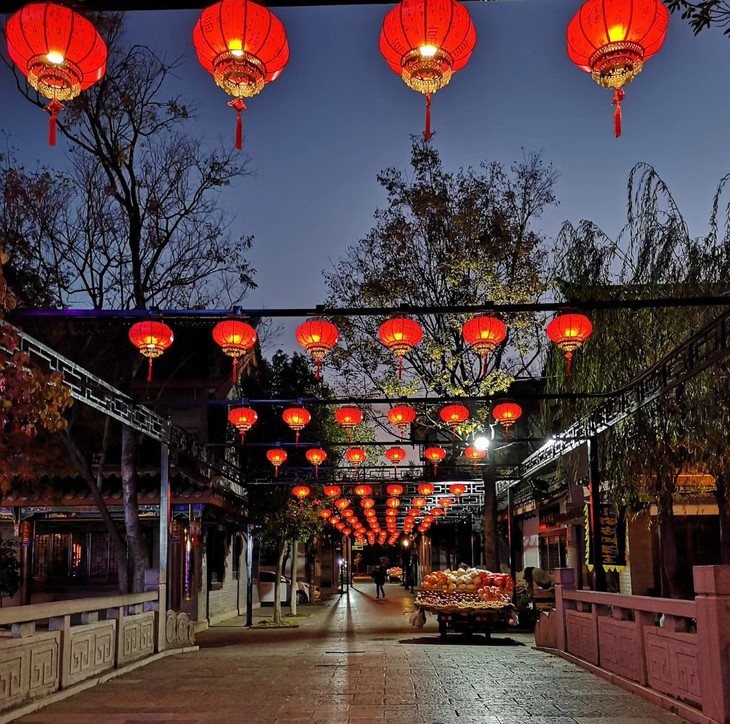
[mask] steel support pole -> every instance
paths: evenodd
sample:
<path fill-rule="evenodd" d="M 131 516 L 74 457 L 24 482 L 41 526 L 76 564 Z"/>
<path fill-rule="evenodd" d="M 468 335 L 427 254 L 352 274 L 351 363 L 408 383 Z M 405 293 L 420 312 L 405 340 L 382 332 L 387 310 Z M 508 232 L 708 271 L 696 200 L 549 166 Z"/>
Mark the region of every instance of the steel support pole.
<path fill-rule="evenodd" d="M 253 546 L 252 527 L 251 523 L 247 523 L 246 528 L 247 543 L 246 554 L 246 626 L 252 626 L 253 596 L 253 579 L 252 575 L 253 561 Z"/>
<path fill-rule="evenodd" d="M 598 436 L 593 436 L 587 441 L 588 449 L 590 476 L 590 511 L 591 531 L 590 542 L 593 560 L 594 586 L 596 591 L 606 591 L 606 579 L 602 555 L 602 535 L 600 514 L 601 508 L 599 460 Z"/>
<path fill-rule="evenodd" d="M 160 460 L 160 492 L 159 515 L 159 542 L 158 553 L 159 557 L 158 602 L 158 617 L 157 650 L 162 652 L 166 645 L 165 633 L 168 604 L 168 592 L 167 577 L 170 507 L 169 472 L 169 446 L 162 442 Z"/>
<path fill-rule="evenodd" d="M 514 488 L 510 487 L 507 492 L 508 503 L 507 512 L 508 533 L 509 555 L 510 574 L 514 582 L 516 579 L 517 538 L 515 529 L 514 508 Z"/>

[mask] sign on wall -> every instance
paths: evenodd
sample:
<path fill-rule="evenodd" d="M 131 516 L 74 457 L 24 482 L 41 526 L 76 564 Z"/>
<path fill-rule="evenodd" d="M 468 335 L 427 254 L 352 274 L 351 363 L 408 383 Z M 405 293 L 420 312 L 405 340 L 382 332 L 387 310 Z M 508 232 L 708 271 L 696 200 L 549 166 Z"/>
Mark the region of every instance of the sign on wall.
<path fill-rule="evenodd" d="M 599 508 L 599 518 L 601 529 L 602 552 L 601 560 L 604 570 L 609 571 L 619 571 L 624 570 L 626 563 L 626 529 L 625 508 L 616 509 L 612 504 L 601 504 Z M 584 509 L 585 515 L 586 547 L 586 559 L 587 567 L 592 571 L 595 564 L 592 545 L 590 506 L 586 505 Z"/>

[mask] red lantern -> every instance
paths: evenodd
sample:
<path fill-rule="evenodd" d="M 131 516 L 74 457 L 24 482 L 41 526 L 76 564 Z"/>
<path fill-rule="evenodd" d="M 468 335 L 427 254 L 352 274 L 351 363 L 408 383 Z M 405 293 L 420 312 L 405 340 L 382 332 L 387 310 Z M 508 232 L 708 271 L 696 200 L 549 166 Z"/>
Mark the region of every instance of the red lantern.
<path fill-rule="evenodd" d="M 399 484 L 392 484 L 387 486 L 386 491 L 389 496 L 396 497 L 402 495 L 403 491 L 403 487 Z"/>
<path fill-rule="evenodd" d="M 129 331 L 129 339 L 138 349 L 142 355 L 149 359 L 147 381 L 151 381 L 152 373 L 152 360 L 162 355 L 164 351 L 170 347 L 174 340 L 174 336 L 171 328 L 162 322 L 147 320 L 134 324 Z"/>
<path fill-rule="evenodd" d="M 346 527 L 345 523 L 341 522 L 338 522 L 335 526 L 338 531 L 343 532 Z"/>
<path fill-rule="evenodd" d="M 350 519 L 354 514 L 354 513 L 351 509 L 347 508 L 346 508 L 341 511 L 342 516 L 346 519 Z"/>
<path fill-rule="evenodd" d="M 315 478 L 319 477 L 318 476 L 318 467 L 326 460 L 327 456 L 325 451 L 319 448 L 312 448 L 307 450 L 305 454 L 307 460 L 314 466 L 315 470 Z"/>
<path fill-rule="evenodd" d="M 347 527 L 344 527 L 342 531 L 343 535 L 348 536 L 350 536 L 352 532 L 351 528 Z"/>
<path fill-rule="evenodd" d="M 505 429 L 505 438 L 508 439 L 509 429 L 522 415 L 522 409 L 518 404 L 509 402 L 496 405 L 492 413 L 494 417 Z"/>
<path fill-rule="evenodd" d="M 423 523 L 428 526 L 429 525 L 433 522 L 434 518 L 434 516 L 430 514 L 428 514 L 423 517 Z"/>
<path fill-rule="evenodd" d="M 449 486 L 449 492 L 458 498 L 465 492 L 466 486 L 460 483 L 455 483 Z M 467 448 L 468 450 L 472 448 Z M 482 450 L 478 452 L 483 452 Z"/>
<path fill-rule="evenodd" d="M 257 334 L 252 326 L 239 320 L 227 320 L 216 324 L 212 333 L 214 341 L 220 346 L 225 354 L 233 358 L 233 383 L 236 384 L 238 360 L 249 350 L 253 348 L 257 340 Z"/>
<path fill-rule="evenodd" d="M 325 496 L 332 498 L 336 498 L 340 496 L 341 492 L 341 487 L 334 485 L 325 486 L 324 491 Z"/>
<path fill-rule="evenodd" d="M 394 318 L 383 323 L 379 329 L 379 336 L 382 343 L 398 357 L 398 378 L 402 379 L 402 364 L 403 356 L 411 351 L 423 339 L 423 333 L 420 325 L 416 322 L 408 318 Z"/>
<path fill-rule="evenodd" d="M 327 519 L 331 517 L 333 512 L 329 509 L 324 509 L 319 512 L 319 516 L 323 518 L 323 519 Z"/>
<path fill-rule="evenodd" d="M 292 489 L 292 494 L 299 499 L 301 505 L 303 504 L 303 500 L 310 495 L 311 492 L 309 487 L 302 485 L 296 486 Z M 278 471 L 278 465 L 277 468 Z"/>
<path fill-rule="evenodd" d="M 367 457 L 365 450 L 358 448 L 349 448 L 346 453 L 346 459 L 357 467 L 361 463 L 365 461 Z"/>
<path fill-rule="evenodd" d="M 430 139 L 430 115 L 431 95 L 448 84 L 453 74 L 465 66 L 476 44 L 476 31 L 466 7 L 455 0 L 404 0 L 386 14 L 380 38 L 380 50 L 392 70 L 399 75 L 410 88 L 426 95 L 426 117 L 425 140 Z"/>
<path fill-rule="evenodd" d="M 361 497 L 369 496 L 372 494 L 372 490 L 371 486 L 363 484 L 358 484 L 354 489 L 355 494 Z"/>
<path fill-rule="evenodd" d="M 224 0 L 204 9 L 193 31 L 193 39 L 199 61 L 205 70 L 212 74 L 217 85 L 235 98 L 227 104 L 237 111 L 236 148 L 242 148 L 242 129 L 241 112 L 247 110 L 243 98 L 249 98 L 259 93 L 267 83 L 272 82 L 279 77 L 289 58 L 289 49 L 284 26 L 268 9 L 248 0 Z"/>
<path fill-rule="evenodd" d="M 363 498 L 360 502 L 361 507 L 366 511 L 366 515 L 369 510 L 373 508 L 375 504 L 373 499 L 369 498 Z"/>
<path fill-rule="evenodd" d="M 433 463 L 434 467 L 434 474 L 436 474 L 439 462 L 440 462 L 446 457 L 446 453 L 444 449 L 439 447 L 429 447 L 424 452 L 424 457 L 428 460 Z M 420 487 L 419 490 L 420 493 Z"/>
<path fill-rule="evenodd" d="M 287 457 L 287 453 L 282 449 L 278 448 L 274 448 L 267 451 L 267 458 L 271 464 L 275 467 L 275 476 L 278 477 L 278 471 L 280 466 L 286 461 Z"/>
<path fill-rule="evenodd" d="M 406 456 L 406 451 L 398 447 L 392 447 L 385 451 L 385 456 L 394 466 L 394 470 L 397 470 L 397 466 Z M 402 486 L 396 485 L 392 485 L 387 487 L 390 495 L 390 488 L 398 488 L 401 492 L 396 494 L 402 493 Z"/>
<path fill-rule="evenodd" d="M 433 494 L 434 490 L 434 486 L 429 483 L 424 483 L 419 485 L 417 490 L 419 495 L 426 496 Z M 414 504 L 416 504 L 415 501 L 414 499 Z"/>
<path fill-rule="evenodd" d="M 603 87 L 614 90 L 613 103 L 616 107 L 614 113 L 615 137 L 621 136 L 621 102 L 624 97 L 624 88 L 642 69 L 645 62 L 661 48 L 665 38 L 669 15 L 664 3 L 659 0 L 587 0 L 568 24 L 567 35 L 567 48 L 570 59 L 583 70 L 591 73 L 593 80 Z"/>
<path fill-rule="evenodd" d="M 257 414 L 253 409 L 244 407 L 234 408 L 229 411 L 228 420 L 241 434 L 241 443 L 243 444 L 245 435 L 257 420 Z"/>
<path fill-rule="evenodd" d="M 487 316 L 479 316 L 471 319 L 464 324 L 462 332 L 465 342 L 478 354 L 483 357 L 482 377 L 486 377 L 487 363 L 487 356 L 495 350 L 506 338 L 506 326 L 502 321 L 496 318 Z"/>
<path fill-rule="evenodd" d="M 410 426 L 415 421 L 416 415 L 416 411 L 411 407 L 407 405 L 399 405 L 390 409 L 388 413 L 388 419 L 390 423 L 400 430 L 400 437 L 403 438 L 404 430 Z"/>
<path fill-rule="evenodd" d="M 295 444 L 298 445 L 299 437 L 299 433 L 311 420 L 311 415 L 305 408 L 288 408 L 283 413 L 282 417 L 285 423 L 296 433 Z"/>
<path fill-rule="evenodd" d="M 439 505 L 444 508 L 447 509 L 452 505 L 453 505 L 455 501 L 453 499 L 444 497 L 445 498 L 440 498 L 438 501 Z"/>
<path fill-rule="evenodd" d="M 565 354 L 567 361 L 567 376 L 571 375 L 573 352 L 580 348 L 592 333 L 592 325 L 590 320 L 582 314 L 565 314 L 554 318 L 547 326 L 546 331 L 548 336 Z"/>
<path fill-rule="evenodd" d="M 316 367 L 316 379 L 320 380 L 320 370 L 322 360 L 338 341 L 338 331 L 336 327 L 328 321 L 316 319 L 308 321 L 299 326 L 296 331 L 297 342 L 315 359 Z"/>
<path fill-rule="evenodd" d="M 351 435 L 352 429 L 361 423 L 363 419 L 363 414 L 358 408 L 352 407 L 340 407 L 335 413 L 335 421 L 348 431 L 348 442 L 351 443 Z"/>
<path fill-rule="evenodd" d="M 56 117 L 63 108 L 61 101 L 72 99 L 101 79 L 106 71 L 107 47 L 91 22 L 79 14 L 64 6 L 52 3 L 31 3 L 23 7 L 8 20 L 5 30 L 8 54 L 30 85 L 41 95 L 51 100 L 45 109 L 50 113 L 49 144 L 54 147 L 56 141 Z"/>
<path fill-rule="evenodd" d="M 343 510 L 349 507 L 349 500 L 345 498 L 340 498 L 336 500 L 335 499 L 334 506 L 339 510 Z"/>
<path fill-rule="evenodd" d="M 408 510 L 408 516 L 412 517 L 413 518 L 419 517 L 422 513 L 421 509 L 417 507 L 413 507 Z"/>
<path fill-rule="evenodd" d="M 328 522 L 333 525 L 335 525 L 340 522 L 340 518 L 337 516 L 331 516 Z"/>
<path fill-rule="evenodd" d="M 445 514 L 442 508 L 438 507 L 435 507 L 430 510 L 430 514 L 435 518 L 437 518 Z"/>
<path fill-rule="evenodd" d="M 389 507 L 386 511 L 385 513 L 386 519 L 389 519 L 397 517 L 398 512 L 395 508 Z M 395 523 L 389 520 L 388 521 L 389 524 Z"/>
<path fill-rule="evenodd" d="M 482 459 L 486 457 L 486 450 L 481 450 L 473 446 L 468 446 L 464 451 L 464 455 L 473 462 L 474 473 L 476 474 L 477 470 L 477 462 Z"/>
<path fill-rule="evenodd" d="M 400 505 L 400 499 L 396 497 L 391 497 L 386 500 L 386 506 L 389 508 L 394 509 L 399 507 Z"/>
<path fill-rule="evenodd" d="M 464 423 L 469 418 L 469 411 L 465 406 L 458 404 L 449 405 L 441 409 L 440 416 L 442 420 L 452 431 L 452 441 L 454 440 L 456 427 Z"/>

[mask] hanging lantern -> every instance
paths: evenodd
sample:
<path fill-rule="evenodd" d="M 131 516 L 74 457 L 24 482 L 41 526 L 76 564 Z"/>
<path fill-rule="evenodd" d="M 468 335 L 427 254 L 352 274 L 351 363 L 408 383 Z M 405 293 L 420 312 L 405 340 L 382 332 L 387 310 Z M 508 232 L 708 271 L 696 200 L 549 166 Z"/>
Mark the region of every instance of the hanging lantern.
<path fill-rule="evenodd" d="M 253 348 L 257 340 L 257 334 L 252 326 L 239 320 L 226 320 L 216 324 L 212 333 L 214 341 L 220 346 L 225 354 L 233 359 L 233 383 L 236 384 L 238 360 L 249 350 Z"/>
<path fill-rule="evenodd" d="M 509 428 L 522 416 L 522 409 L 518 404 L 509 402 L 496 405 L 492 413 L 494 418 L 502 425 L 505 430 L 505 439 L 508 439 L 509 433 Z"/>
<path fill-rule="evenodd" d="M 286 461 L 287 457 L 287 453 L 283 449 L 279 448 L 275 448 L 267 451 L 266 455 L 270 463 L 274 466 L 275 470 L 275 476 L 278 477 L 279 467 Z"/>
<path fill-rule="evenodd" d="M 300 504 L 303 504 L 304 499 L 309 496 L 311 492 L 309 487 L 302 485 L 296 486 L 292 489 L 292 495 L 300 500 Z M 277 468 L 278 471 L 278 465 Z"/>
<path fill-rule="evenodd" d="M 427 525 L 430 525 L 433 521 L 434 520 L 434 516 L 429 513 L 423 517 L 423 523 Z"/>
<path fill-rule="evenodd" d="M 567 376 L 571 375 L 573 352 L 580 348 L 592 333 L 592 323 L 586 316 L 578 314 L 565 314 L 554 318 L 547 326 L 546 331 L 549 338 L 564 352 L 567 360 Z"/>
<path fill-rule="evenodd" d="M 437 473 L 438 463 L 442 461 L 446 457 L 446 453 L 444 449 L 439 447 L 429 447 L 424 452 L 424 457 L 429 461 L 433 463 L 434 467 L 434 476 Z"/>
<path fill-rule="evenodd" d="M 337 516 L 331 516 L 328 522 L 333 525 L 335 525 L 340 522 L 340 518 Z"/>
<path fill-rule="evenodd" d="M 413 518 L 419 517 L 422 513 L 421 509 L 417 507 L 413 507 L 408 510 L 408 515 Z"/>
<path fill-rule="evenodd" d="M 352 532 L 351 528 L 347 527 L 344 527 L 342 531 L 343 535 L 348 536 L 350 536 Z"/>
<path fill-rule="evenodd" d="M 392 447 L 385 451 L 385 457 L 394 465 L 394 469 L 397 474 L 397 466 L 406 456 L 406 451 L 398 447 Z M 387 487 L 390 495 L 390 488 L 398 488 L 402 492 L 402 486 L 396 485 L 392 485 Z"/>
<path fill-rule="evenodd" d="M 463 405 L 456 404 L 452 405 L 449 405 L 441 409 L 440 414 L 441 419 L 452 431 L 452 443 L 455 437 L 455 429 L 469 418 L 469 410 Z"/>
<path fill-rule="evenodd" d="M 333 512 L 329 509 L 324 509 L 319 512 L 319 516 L 323 518 L 323 519 L 327 519 L 331 517 Z"/>
<path fill-rule="evenodd" d="M 325 496 L 329 498 L 336 498 L 340 496 L 341 492 L 341 487 L 334 485 L 325 486 L 324 491 Z"/>
<path fill-rule="evenodd" d="M 482 450 L 474 446 L 468 446 L 464 451 L 464 455 L 473 462 L 474 473 L 476 474 L 477 470 L 477 465 L 478 461 L 486 457 L 486 450 Z"/>
<path fill-rule="evenodd" d="M 473 318 L 465 323 L 462 330 L 463 338 L 473 351 L 482 356 L 483 361 L 482 368 L 482 378 L 486 377 L 487 363 L 487 356 L 495 350 L 506 338 L 506 326 L 502 321 L 496 318 L 487 316 L 481 316 Z"/>
<path fill-rule="evenodd" d="M 354 407 L 340 407 L 335 413 L 335 420 L 342 427 L 348 431 L 348 443 L 352 443 L 352 430 L 358 425 L 362 423 L 363 417 L 362 411 Z"/>
<path fill-rule="evenodd" d="M 457 498 L 459 498 L 466 490 L 466 485 L 459 483 L 455 483 L 449 486 L 449 492 Z"/>
<path fill-rule="evenodd" d="M 320 380 L 320 371 L 322 360 L 338 341 L 338 330 L 334 325 L 325 320 L 316 319 L 307 321 L 298 327 L 296 331 L 296 337 L 299 344 L 315 359 L 316 367 L 316 379 Z"/>
<path fill-rule="evenodd" d="M 365 461 L 367 457 L 365 450 L 358 448 L 349 448 L 346 453 L 346 459 L 356 467 L 361 463 Z"/>
<path fill-rule="evenodd" d="M 417 489 L 419 495 L 423 496 L 427 496 L 433 494 L 434 490 L 434 486 L 429 483 L 424 483 L 419 485 Z M 414 504 L 418 504 L 414 500 Z"/>
<path fill-rule="evenodd" d="M 642 69 L 645 62 L 661 48 L 665 38 L 669 15 L 667 8 L 661 0 L 616 0 L 609 2 L 602 0 L 587 0 L 569 23 L 567 31 L 567 49 L 570 59 L 584 71 L 591 73 L 593 80 L 604 88 L 613 89 L 614 119 L 615 137 L 621 136 L 621 103 L 625 93 L 623 89 Z"/>
<path fill-rule="evenodd" d="M 404 0 L 386 14 L 380 38 L 380 49 L 392 71 L 400 75 L 409 88 L 426 95 L 426 124 L 424 136 L 427 141 L 430 137 L 430 115 L 431 95 L 448 84 L 453 74 L 464 67 L 468 61 L 476 43 L 476 31 L 466 7 L 455 0 Z"/>
<path fill-rule="evenodd" d="M 395 508 L 391 507 L 388 507 L 388 508 L 385 512 L 386 519 L 393 518 L 397 517 L 398 512 Z M 391 522 L 390 520 L 389 523 Z"/>
<path fill-rule="evenodd" d="M 336 529 L 341 532 L 346 528 L 346 526 L 344 522 L 338 522 L 335 526 Z"/>
<path fill-rule="evenodd" d="M 51 100 L 45 109 L 50 113 L 49 145 L 56 146 L 56 117 L 63 108 L 61 101 L 71 100 L 100 80 L 106 72 L 107 48 L 104 41 L 91 22 L 81 15 L 67 7 L 53 3 L 30 3 L 10 17 L 5 28 L 8 54 L 15 65 L 26 78 L 30 86 L 42 96 Z"/>
<path fill-rule="evenodd" d="M 354 513 L 351 508 L 346 508 L 341 511 L 342 518 L 349 519 L 354 515 Z"/>
<path fill-rule="evenodd" d="M 285 423 L 296 433 L 295 444 L 298 446 L 300 432 L 311 420 L 311 415 L 306 409 L 298 407 L 300 408 L 288 408 L 283 412 L 282 417 Z"/>
<path fill-rule="evenodd" d="M 229 422 L 241 433 L 241 442 L 243 445 L 245 433 L 249 431 L 253 425 L 257 420 L 257 414 L 253 409 L 245 407 L 238 408 L 234 408 L 229 411 L 228 418 Z"/>
<path fill-rule="evenodd" d="M 375 504 L 373 499 L 369 498 L 363 498 L 360 502 L 361 507 L 367 511 L 373 508 Z"/>
<path fill-rule="evenodd" d="M 430 514 L 435 518 L 441 517 L 444 513 L 443 509 L 439 507 L 435 507 L 430 510 Z"/>
<path fill-rule="evenodd" d="M 315 478 L 318 478 L 318 468 L 327 458 L 326 452 L 322 449 L 318 448 L 312 448 L 307 450 L 305 454 L 306 458 L 315 468 Z"/>
<path fill-rule="evenodd" d="M 354 489 L 355 494 L 361 497 L 371 496 L 372 490 L 371 486 L 364 484 L 358 484 Z"/>
<path fill-rule="evenodd" d="M 266 8 L 248 0 L 224 0 L 204 9 L 193 31 L 193 40 L 199 61 L 203 68 L 212 74 L 217 85 L 234 98 L 229 104 L 237 113 L 236 148 L 242 149 L 242 127 L 241 112 L 247 110 L 243 99 L 252 97 L 260 92 L 266 84 L 274 81 L 279 77 L 289 58 L 289 49 L 285 29 L 281 22 Z"/>
<path fill-rule="evenodd" d="M 403 438 L 404 430 L 408 428 L 416 419 L 416 411 L 411 407 L 407 405 L 399 405 L 392 408 L 388 411 L 388 421 L 399 430 L 401 439 Z"/>
<path fill-rule="evenodd" d="M 171 328 L 162 322 L 147 320 L 134 324 L 129 331 L 129 339 L 138 349 L 142 355 L 148 358 L 148 367 L 147 382 L 151 381 L 152 375 L 152 360 L 162 355 L 164 351 L 172 345 L 174 338 Z"/>
<path fill-rule="evenodd" d="M 343 510 L 349 507 L 350 503 L 348 499 L 344 498 L 340 498 L 334 501 L 334 507 L 339 510 Z"/>
<path fill-rule="evenodd" d="M 391 497 L 386 500 L 386 506 L 389 508 L 394 509 L 399 507 L 400 505 L 400 499 L 396 497 Z"/>
<path fill-rule="evenodd" d="M 451 498 L 444 497 L 439 499 L 438 498 L 438 503 L 442 508 L 447 509 L 452 505 L 453 505 L 455 501 Z"/>
<path fill-rule="evenodd" d="M 379 329 L 379 336 L 382 343 L 398 357 L 398 378 L 402 380 L 402 366 L 403 356 L 409 353 L 423 339 L 423 333 L 420 325 L 416 322 L 408 318 L 394 318 L 383 323 Z"/>
<path fill-rule="evenodd" d="M 403 487 L 399 484 L 391 484 L 387 486 L 386 491 L 389 496 L 396 497 L 402 495 L 403 491 Z"/>

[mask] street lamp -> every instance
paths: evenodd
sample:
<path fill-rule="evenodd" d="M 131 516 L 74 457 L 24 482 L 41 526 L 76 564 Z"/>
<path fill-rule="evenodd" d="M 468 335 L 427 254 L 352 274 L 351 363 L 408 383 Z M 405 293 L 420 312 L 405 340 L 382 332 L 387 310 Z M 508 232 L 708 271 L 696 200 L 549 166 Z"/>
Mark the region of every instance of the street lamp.
<path fill-rule="evenodd" d="M 490 442 L 486 435 L 478 435 L 474 441 L 474 446 L 477 450 L 484 451 L 488 449 Z"/>

